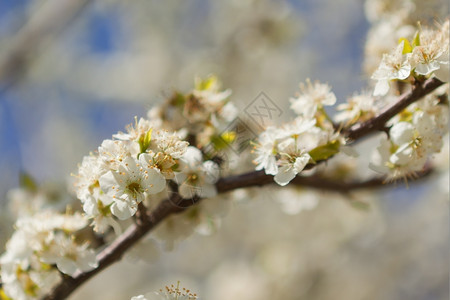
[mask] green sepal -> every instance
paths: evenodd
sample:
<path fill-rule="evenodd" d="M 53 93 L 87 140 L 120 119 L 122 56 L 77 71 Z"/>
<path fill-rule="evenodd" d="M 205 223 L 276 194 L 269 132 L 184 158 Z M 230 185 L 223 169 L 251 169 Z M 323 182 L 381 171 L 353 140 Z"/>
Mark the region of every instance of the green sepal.
<path fill-rule="evenodd" d="M 2 288 L 0 288 L 0 300 L 13 300 L 13 299 L 8 297 L 4 291 L 4 289 Z"/>
<path fill-rule="evenodd" d="M 333 140 L 335 141 L 332 141 L 327 144 L 319 146 L 310 151 L 309 154 L 314 162 L 325 160 L 339 152 L 340 144 L 341 143 L 337 140 Z"/>
<path fill-rule="evenodd" d="M 149 129 L 146 134 L 140 137 L 139 141 L 140 149 L 140 153 L 145 153 L 148 148 L 150 145 L 151 140 L 152 132 L 153 129 Z"/>
<path fill-rule="evenodd" d="M 53 269 L 52 265 L 40 262 L 42 263 L 40 263 L 41 269 L 41 270 L 45 271 L 49 271 Z"/>
<path fill-rule="evenodd" d="M 215 150 L 220 150 L 224 149 L 229 146 L 235 141 L 236 137 L 236 132 L 232 131 L 227 131 L 218 136 L 213 136 L 211 139 L 211 141 L 214 146 Z"/>
<path fill-rule="evenodd" d="M 399 113 L 399 122 L 408 122 L 412 121 L 413 116 L 413 112 L 410 111 L 406 109 L 403 110 L 403 111 Z"/>
<path fill-rule="evenodd" d="M 417 31 L 412 42 L 412 46 L 413 48 L 419 46 L 420 46 L 420 33 L 421 32 Z"/>
<path fill-rule="evenodd" d="M 391 145 L 389 150 L 392 155 L 394 153 L 398 150 L 399 146 L 395 144 L 392 142 L 391 141 Z"/>
<path fill-rule="evenodd" d="M 99 211 L 102 216 L 110 216 L 111 214 L 111 212 L 110 207 L 112 203 L 108 205 L 105 206 L 99 199 L 97 202 L 97 206 Z"/>
<path fill-rule="evenodd" d="M 174 106 L 183 106 L 186 101 L 186 97 L 182 94 L 176 91 L 170 100 L 170 104 Z"/>
<path fill-rule="evenodd" d="M 413 48 L 410 43 L 406 38 L 400 38 L 399 41 L 399 45 L 402 42 L 404 42 L 404 45 L 402 53 L 403 54 L 411 53 Z"/>
<path fill-rule="evenodd" d="M 211 75 L 206 78 L 207 79 L 196 78 L 195 81 L 195 89 L 200 91 L 207 90 L 212 90 L 216 88 L 219 84 L 218 78 L 214 75 Z"/>

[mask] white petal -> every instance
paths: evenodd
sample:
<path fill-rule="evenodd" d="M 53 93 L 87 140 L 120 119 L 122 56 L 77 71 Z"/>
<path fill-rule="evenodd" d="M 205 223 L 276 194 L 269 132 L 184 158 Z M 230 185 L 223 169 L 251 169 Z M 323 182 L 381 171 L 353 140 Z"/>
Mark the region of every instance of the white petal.
<path fill-rule="evenodd" d="M 143 183 L 145 184 L 144 188 L 145 188 L 147 193 L 151 194 L 155 194 L 161 192 L 166 186 L 166 181 L 164 177 L 159 171 L 152 168 L 150 168 L 147 173 L 148 177 Z"/>
<path fill-rule="evenodd" d="M 310 160 L 311 158 L 311 156 L 307 153 L 301 156 L 296 158 L 294 165 L 294 170 L 297 174 L 303 170 Z"/>
<path fill-rule="evenodd" d="M 270 175 L 276 175 L 278 172 L 278 167 L 276 163 L 276 159 L 275 156 L 271 155 L 267 158 L 267 160 L 265 166 L 265 174 Z"/>
<path fill-rule="evenodd" d="M 147 298 L 143 295 L 137 295 L 139 296 L 135 296 L 130 299 L 132 300 L 147 300 Z"/>
<path fill-rule="evenodd" d="M 415 71 L 418 74 L 423 75 L 427 75 L 439 69 L 440 68 L 440 64 L 436 61 L 431 61 L 430 63 L 424 64 L 421 63 L 416 66 Z"/>
<path fill-rule="evenodd" d="M 431 116 L 422 111 L 420 112 L 416 112 L 413 117 L 413 122 L 415 125 L 417 130 L 421 136 L 429 136 L 434 134 L 435 130 L 435 125 Z"/>
<path fill-rule="evenodd" d="M 396 78 L 402 80 L 408 78 L 411 72 L 411 67 L 408 63 L 407 65 L 403 65 L 400 70 L 398 70 Z"/>
<path fill-rule="evenodd" d="M 289 166 L 284 166 L 280 168 L 278 173 L 276 174 L 274 178 L 275 182 L 281 186 L 284 186 L 288 184 L 297 174 L 292 166 L 288 165 Z"/>
<path fill-rule="evenodd" d="M 126 201 L 116 200 L 111 206 L 111 211 L 113 215 L 114 215 L 121 220 L 124 220 L 129 218 L 135 214 L 137 210 L 137 204 L 131 205 L 127 202 Z"/>
<path fill-rule="evenodd" d="M 382 133 L 380 140 L 380 144 L 372 154 L 371 163 L 369 164 L 369 168 L 379 173 L 380 173 L 384 174 L 389 173 L 390 170 L 386 165 L 389 159 L 390 155 L 390 150 L 391 144 L 387 137 L 386 133 Z"/>
<path fill-rule="evenodd" d="M 327 106 L 334 105 L 336 102 L 336 97 L 334 93 L 329 93 L 328 95 L 322 102 L 323 105 L 329 105 Z"/>
<path fill-rule="evenodd" d="M 117 188 L 119 184 L 117 177 L 116 178 L 117 174 L 116 174 L 111 171 L 110 171 L 100 177 L 99 180 L 100 187 L 106 195 L 112 196 L 116 195 L 118 189 Z M 115 189 L 112 188 L 115 187 Z"/>
<path fill-rule="evenodd" d="M 200 150 L 195 147 L 191 146 L 187 147 L 187 148 L 185 153 L 181 159 L 183 162 L 190 166 L 194 167 L 201 163 L 203 159 L 202 158 L 202 154 Z"/>
<path fill-rule="evenodd" d="M 196 193 L 196 187 L 195 187 L 191 185 L 186 182 L 183 182 L 179 187 L 178 191 L 182 198 L 186 199 L 190 199 L 194 197 Z"/>
<path fill-rule="evenodd" d="M 98 208 L 96 200 L 92 197 L 91 197 L 85 201 L 83 205 L 83 209 L 86 213 L 88 215 L 94 215 L 98 214 Z"/>
<path fill-rule="evenodd" d="M 90 271 L 98 266 L 98 263 L 96 259 L 95 251 L 91 250 L 84 250 L 84 253 L 82 253 L 76 263 L 79 269 L 84 272 Z"/>
<path fill-rule="evenodd" d="M 56 264 L 58 269 L 65 274 L 67 274 L 71 276 L 73 276 L 77 270 L 78 269 L 74 261 L 70 259 L 63 257 L 61 257 L 57 262 Z"/>
<path fill-rule="evenodd" d="M 374 89 L 373 95 L 376 96 L 383 96 L 387 94 L 389 90 L 389 81 L 387 80 L 378 80 L 378 81 Z"/>
<path fill-rule="evenodd" d="M 412 147 L 411 147 L 407 144 L 403 144 L 392 156 L 391 154 L 390 160 L 391 162 L 397 165 L 404 165 L 408 164 L 414 160 L 413 151 Z"/>
<path fill-rule="evenodd" d="M 396 124 L 391 128 L 389 132 L 391 140 L 395 143 L 395 144 L 400 145 L 407 143 L 409 143 L 413 140 L 414 136 L 414 127 L 411 123 L 407 122 L 401 122 Z"/>
<path fill-rule="evenodd" d="M 214 162 L 209 160 L 210 161 L 207 161 L 202 164 L 202 168 L 205 175 L 205 181 L 209 183 L 214 183 L 218 181 L 220 174 L 220 170 L 218 165 Z"/>

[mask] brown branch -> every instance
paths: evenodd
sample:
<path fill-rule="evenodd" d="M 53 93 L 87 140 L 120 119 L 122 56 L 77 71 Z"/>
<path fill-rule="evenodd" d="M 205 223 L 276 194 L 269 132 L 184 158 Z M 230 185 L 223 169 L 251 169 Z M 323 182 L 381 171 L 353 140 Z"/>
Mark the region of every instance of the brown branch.
<path fill-rule="evenodd" d="M 60 284 L 48 295 L 43 299 L 66 299 L 71 293 L 85 282 L 115 262 L 119 261 L 127 250 L 139 241 L 144 235 L 150 231 L 165 218 L 179 209 L 175 204 L 181 201 L 180 195 L 173 193 L 171 199 L 166 199 L 159 204 L 148 216 L 148 221 L 139 225 L 133 224 L 111 244 L 108 246 L 97 255 L 98 267 L 92 271 L 81 273 L 83 272 L 76 273 L 73 277 L 65 276 Z"/>
<path fill-rule="evenodd" d="M 60 284 L 48 295 L 43 299 L 64 299 L 85 282 L 115 262 L 120 260 L 126 251 L 136 243 L 169 215 L 183 211 L 189 207 L 198 203 L 201 199 L 184 200 L 175 191 L 170 198 L 162 201 L 148 216 L 148 220 L 132 225 L 110 245 L 100 252 L 97 257 L 99 265 L 96 269 L 88 272 L 75 274 L 74 277 L 65 276 Z M 420 84 L 416 84 L 412 90 L 400 96 L 397 102 L 385 109 L 374 118 L 361 124 L 357 124 L 343 131 L 344 135 L 351 141 L 359 139 L 377 130 L 384 128 L 386 122 L 409 105 L 443 84 L 439 80 L 432 78 Z M 345 182 L 328 179 L 315 175 L 308 177 L 298 176 L 291 181 L 291 185 L 303 186 L 323 190 L 342 192 L 347 192 L 360 189 L 386 187 L 384 178 L 374 178 L 369 180 L 356 182 Z M 247 173 L 221 178 L 216 185 L 218 193 L 225 193 L 236 189 L 268 185 L 273 183 L 273 176 L 267 175 L 262 171 L 253 171 Z M 431 170 L 427 169 L 418 175 L 419 178 L 423 178 L 429 174 Z M 311 169 L 315 165 L 308 165 L 306 169 Z M 141 215 L 145 210 L 140 210 Z"/>
<path fill-rule="evenodd" d="M 445 84 L 436 78 L 431 78 L 421 83 L 417 81 L 410 91 L 405 93 L 400 96 L 397 101 L 383 109 L 377 116 L 365 122 L 356 124 L 347 129 L 344 129 L 342 133 L 351 142 L 359 139 L 375 131 L 383 130 L 387 122 L 393 117 L 411 104 L 419 100 L 439 87 Z"/>
<path fill-rule="evenodd" d="M 99 266 L 95 269 L 88 272 L 75 274 L 74 277 L 65 276 L 62 282 L 48 295 L 43 299 L 64 299 L 85 282 L 108 267 L 115 262 L 119 261 L 127 250 L 135 244 L 144 236 L 168 216 L 175 213 L 181 212 L 199 202 L 201 198 L 194 201 L 182 199 L 177 193 L 173 193 L 171 198 L 163 200 L 148 216 L 147 222 L 132 225 L 110 245 L 98 254 L 97 258 Z M 357 182 L 339 182 L 317 176 L 305 177 L 298 176 L 291 181 L 292 185 L 307 187 L 322 190 L 341 192 L 348 192 L 360 189 L 387 187 L 384 183 L 384 178 L 374 178 L 369 180 Z M 225 193 L 236 189 L 268 185 L 273 183 L 273 176 L 267 175 L 262 171 L 255 171 L 247 173 L 223 178 L 218 181 L 217 186 L 218 193 Z M 427 170 L 422 173 L 418 174 L 419 178 L 425 178 L 431 171 Z"/>

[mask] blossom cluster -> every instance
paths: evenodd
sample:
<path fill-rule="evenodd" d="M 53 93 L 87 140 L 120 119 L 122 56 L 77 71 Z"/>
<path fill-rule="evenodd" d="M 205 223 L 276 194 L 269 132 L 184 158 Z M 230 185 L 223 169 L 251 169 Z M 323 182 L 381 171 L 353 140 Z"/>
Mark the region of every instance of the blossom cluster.
<path fill-rule="evenodd" d="M 161 105 L 155 107 L 148 112 L 148 118 L 152 120 L 160 127 L 169 130 L 178 131 L 183 138 L 187 138 L 192 145 L 199 148 L 203 148 L 216 141 L 219 136 L 223 134 L 229 123 L 237 117 L 238 111 L 234 103 L 230 101 L 231 90 L 221 90 L 221 84 L 216 76 L 212 75 L 205 79 L 196 78 L 195 83 L 195 87 L 191 92 L 184 94 L 177 91 Z"/>
<path fill-rule="evenodd" d="M 132 297 L 131 300 L 193 300 L 198 299 L 197 294 L 192 292 L 188 289 L 179 287 L 179 281 L 176 287 L 173 284 L 162 289 L 161 288 L 159 292 L 149 293 L 145 295 L 141 295 Z"/>
<path fill-rule="evenodd" d="M 219 85 L 216 77 L 211 77 L 207 80 L 197 80 L 196 90 L 187 95 L 177 93 L 163 105 L 150 110 L 147 118 L 136 119 L 135 124 L 127 127 L 127 133 L 119 132 L 110 139 L 103 141 L 97 152 L 85 157 L 79 168 L 75 185 L 77 197 L 83 204 L 84 213 L 93 221 L 94 231 L 103 232 L 111 226 L 116 230 L 120 230 L 117 220 L 125 220 L 135 215 L 139 205 L 151 205 L 160 201 L 162 195 L 167 195 L 167 181 L 171 180 L 178 185 L 178 192 L 185 200 L 196 197 L 214 197 L 217 193 L 215 184 L 219 177 L 219 165 L 206 157 L 199 148 L 189 145 L 189 141 L 198 145 L 210 143 L 222 124 L 235 114 L 234 105 L 228 101 L 229 91 L 219 91 Z M 173 132 L 165 130 L 169 127 Z"/>
<path fill-rule="evenodd" d="M 367 0 L 365 3 L 365 13 L 368 20 L 371 24 L 367 37 L 367 41 L 365 47 L 364 68 L 367 74 L 372 74 L 378 67 L 383 54 L 388 52 L 398 44 L 399 39 L 414 35 L 418 21 L 424 24 L 431 24 L 436 20 L 445 20 L 448 16 L 447 9 L 441 9 L 449 6 L 446 0 L 429 0 L 425 1 L 417 0 L 399 0 L 395 1 L 383 0 Z"/>
<path fill-rule="evenodd" d="M 19 300 L 39 299 L 53 288 L 61 279 L 61 273 L 72 276 L 78 271 L 88 271 L 97 267 L 97 263 L 94 250 L 89 248 L 89 243 L 77 243 L 75 233 L 87 225 L 86 219 L 81 214 L 61 214 L 49 210 L 30 216 L 20 217 L 15 224 L 16 230 L 6 245 L 6 252 L 0 257 L 2 285 L 3 290 L 8 297 Z"/>
<path fill-rule="evenodd" d="M 84 213 L 91 219 L 95 232 L 104 233 L 110 226 L 117 232 L 121 231 L 121 221 L 126 220 L 135 215 L 140 204 L 152 209 L 165 198 L 170 198 L 172 192 L 176 191 L 181 197 L 191 203 L 197 198 L 211 198 L 217 195 L 215 184 L 219 178 L 220 166 L 207 155 L 202 147 L 206 144 L 213 144 L 214 139 L 230 119 L 234 119 L 236 111 L 233 104 L 228 99 L 230 90 L 220 91 L 217 78 L 212 76 L 205 80 L 196 79 L 196 89 L 185 95 L 177 92 L 164 103 L 151 109 L 145 118 L 136 119 L 135 124 L 128 126 L 126 132 L 119 132 L 103 142 L 96 153 L 85 157 L 79 168 L 75 183 L 77 197 L 82 202 Z M 188 236 L 196 230 L 207 233 L 217 226 L 220 219 L 216 217 L 224 207 L 211 199 L 187 210 L 182 214 L 169 218 L 155 230 L 155 237 L 164 243 L 165 250 L 173 249 L 175 242 Z M 140 243 L 135 249 L 147 248 L 146 243 Z"/>
<path fill-rule="evenodd" d="M 334 117 L 334 121 L 345 124 L 345 126 L 348 126 L 358 122 L 364 122 L 374 117 L 379 111 L 383 104 L 383 102 L 379 100 L 374 98 L 370 93 L 366 91 L 367 92 L 356 93 L 348 99 L 346 103 L 339 104 L 336 108 L 339 112 Z"/>
<path fill-rule="evenodd" d="M 112 227 L 117 234 L 122 230 L 123 221 L 135 215 L 140 205 L 151 209 L 175 191 L 184 199 L 210 198 L 218 194 L 215 186 L 220 174 L 219 165 L 207 157 L 199 148 L 192 146 L 185 139 L 194 141 L 201 140 L 211 133 L 209 144 L 226 116 L 235 118 L 229 109 L 234 105 L 226 100 L 230 91 L 219 91 L 217 78 L 212 77 L 205 81 L 198 80 L 196 88 L 191 94 L 184 96 L 183 114 L 190 126 L 183 124 L 179 126 L 167 126 L 166 121 L 175 124 L 177 118 L 169 120 L 160 118 L 153 113 L 157 110 L 167 113 L 170 109 L 179 109 L 177 105 L 152 109 L 149 113 L 153 118 L 136 118 L 135 123 L 128 126 L 125 132 L 119 132 L 101 143 L 96 152 L 84 157 L 75 176 L 75 192 L 84 214 L 76 213 L 72 215 L 56 213 L 57 207 L 50 203 L 45 190 L 38 187 L 31 178 L 25 177 L 24 187 L 13 191 L 9 194 L 12 210 L 16 214 L 17 206 L 27 204 L 27 210 L 18 211 L 16 230 L 7 244 L 7 248 L 0 261 L 4 294 L 14 299 L 37 299 L 49 292 L 61 279 L 61 273 L 72 275 L 80 271 L 85 272 L 97 267 L 95 255 L 88 242 L 81 244 L 77 243 L 78 231 L 90 223 L 97 234 L 105 234 Z M 155 234 L 158 239 L 164 242 L 166 249 L 172 249 L 175 241 L 190 235 L 196 230 L 208 234 L 218 222 L 216 216 L 224 205 L 212 200 L 188 209 L 183 213 L 170 218 L 159 227 Z M 154 242 L 145 240 L 135 246 L 135 252 L 153 250 L 147 256 L 155 256 L 157 249 Z M 170 289 L 159 295 L 168 296 L 196 298 L 192 293 Z M 163 129 L 163 125 L 172 128 L 171 132 Z M 188 130 L 183 130 L 186 125 Z"/>
<path fill-rule="evenodd" d="M 77 196 L 83 204 L 83 209 L 87 216 L 93 220 L 94 230 L 104 232 L 108 225 L 115 226 L 114 216 L 120 220 L 128 219 L 136 213 L 139 204 L 152 195 L 158 194 L 166 188 L 166 179 L 171 179 L 175 177 L 174 171 L 179 160 L 186 151 L 188 143 L 181 140 L 176 134 L 161 130 L 154 130 L 150 121 L 142 118 L 133 126 L 129 126 L 127 133 L 117 133 L 112 140 L 105 140 L 98 149 L 98 153 L 84 157 L 83 161 L 79 168 L 76 184 L 76 190 Z"/>
<path fill-rule="evenodd" d="M 264 169 L 266 174 L 273 175 L 275 182 L 282 186 L 287 184 L 310 163 L 314 163 L 328 158 L 338 152 L 341 142 L 338 134 L 335 133 L 334 127 L 332 122 L 325 110 L 324 107 L 335 104 L 336 98 L 328 85 L 317 82 L 313 83 L 308 80 L 305 84 L 301 84 L 301 93 L 295 98 L 291 98 L 291 107 L 298 116 L 291 122 L 278 127 L 271 126 L 261 133 L 254 150 L 256 157 L 254 161 L 257 165 L 255 170 L 260 170 Z"/>
<path fill-rule="evenodd" d="M 449 116 L 449 109 L 448 102 L 441 102 L 442 95 L 440 94 L 447 90 L 449 86 L 444 86 L 444 90 L 441 89 L 408 107 L 390 122 L 391 126 L 388 135 L 383 134 L 378 147 L 372 156 L 371 168 L 376 171 L 388 175 L 394 179 L 402 177 L 414 176 L 415 173 L 422 170 L 427 162 L 428 158 L 434 154 L 440 152 L 443 146 L 445 137 L 448 132 Z"/>
<path fill-rule="evenodd" d="M 205 80 L 197 79 L 194 89 L 186 94 L 175 92 L 165 103 L 150 110 L 145 118 L 136 119 L 127 129 L 102 142 L 97 151 L 83 158 L 76 175 L 75 192 L 82 205 L 83 214 L 62 214 L 51 211 L 37 212 L 48 204 L 43 194 L 33 190 L 15 190 L 9 196 L 18 199 L 15 209 L 19 217 L 15 226 L 16 230 L 7 244 L 5 253 L 0 257 L 2 293 L 14 299 L 39 299 L 52 290 L 67 275 L 72 276 L 98 267 L 95 252 L 88 242 L 81 243 L 81 230 L 91 223 L 97 233 L 105 233 L 111 226 L 118 233 L 125 221 L 156 204 L 176 192 L 183 200 L 171 204 L 191 206 L 181 213 L 167 216 L 154 232 L 154 237 L 164 241 L 166 249 L 171 249 L 176 241 L 196 231 L 206 233 L 211 230 L 201 225 L 219 224 L 214 218 L 224 207 L 225 201 L 218 199 L 216 185 L 221 174 L 221 161 L 208 153 L 207 146 L 212 145 L 215 150 L 221 150 L 223 140 L 233 140 L 236 133 L 227 128 L 239 113 L 230 99 L 231 90 L 222 90 L 217 77 L 211 76 Z M 256 169 L 273 176 L 278 185 L 285 186 L 310 165 L 327 160 L 341 151 L 345 153 L 345 138 L 340 135 L 340 130 L 356 123 L 368 121 L 379 113 L 382 102 L 379 97 L 394 93 L 390 83 L 397 81 L 400 92 L 411 87 L 409 83 L 423 82 L 427 78 L 434 77 L 448 82 L 449 52 L 449 20 L 434 30 L 422 27 L 413 35 L 409 26 L 395 48 L 384 56 L 371 78 L 377 81 L 373 93 L 354 94 L 347 102 L 336 107 L 341 112 L 333 118 L 339 125 L 333 122 L 324 107 L 336 104 L 336 97 L 329 85 L 308 80 L 300 86 L 301 92 L 290 100 L 295 119 L 280 126 L 270 126 L 260 134 L 254 148 Z M 448 130 L 448 85 L 440 90 L 409 106 L 388 123 L 372 160 L 371 168 L 392 178 L 408 177 L 424 169 L 430 157 L 441 150 Z M 290 192 L 279 198 L 283 211 L 292 214 L 317 207 L 317 197 L 294 194 Z M 172 285 L 155 293 L 133 297 L 132 300 L 197 300 L 197 295 L 188 290 Z M 272 255 L 267 251 L 257 259 L 266 262 L 266 268 L 277 275 L 289 273 L 289 259 L 279 259 L 282 255 Z M 254 280 L 253 273 L 238 268 L 237 276 L 229 276 L 230 272 L 224 272 L 233 282 L 241 284 L 242 290 L 252 291 L 243 282 Z M 152 256 L 157 249 L 153 241 L 140 241 L 134 248 L 147 247 L 140 255 Z M 194 205 L 198 198 L 215 198 Z M 283 253 L 285 249 L 268 249 L 276 253 Z M 257 279 L 262 287 L 266 281 L 262 278 Z M 24 205 L 26 209 L 19 211 L 16 207 Z M 109 241 L 102 236 L 101 245 Z M 401 0 L 402 4 L 415 1 Z M 368 1 L 380 4 L 380 0 Z"/>
<path fill-rule="evenodd" d="M 381 62 L 377 70 L 373 73 L 372 78 L 377 81 L 374 91 L 374 96 L 383 96 L 387 94 L 389 90 L 391 81 L 396 80 L 407 80 L 411 75 L 415 77 L 422 76 L 430 76 L 432 74 L 442 81 L 448 82 L 449 76 L 449 20 L 448 20 L 436 30 L 427 29 L 419 30 L 415 35 L 411 42 L 405 38 L 401 38 L 397 47 L 390 54 L 384 54 Z"/>

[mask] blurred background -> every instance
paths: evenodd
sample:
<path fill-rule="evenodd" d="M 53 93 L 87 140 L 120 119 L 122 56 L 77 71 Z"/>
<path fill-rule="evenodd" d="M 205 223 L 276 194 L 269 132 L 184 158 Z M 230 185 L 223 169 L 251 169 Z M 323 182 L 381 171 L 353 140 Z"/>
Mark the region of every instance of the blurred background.
<path fill-rule="evenodd" d="M 288 100 L 298 89 L 298 83 L 308 78 L 330 83 L 340 103 L 355 92 L 368 88 L 370 73 L 363 67 L 367 36 L 372 25 L 366 17 L 374 7 L 361 0 L 319 0 L 291 1 L 249 0 L 205 1 L 195 0 L 177 1 L 137 0 L 133 1 L 103 0 L 0 0 L 0 206 L 2 210 L 0 237 L 3 246 L 13 227 L 5 215 L 8 190 L 18 186 L 20 172 L 26 172 L 43 184 L 50 182 L 65 185 L 83 157 L 138 116 L 145 116 L 148 109 L 160 102 L 175 89 L 187 91 L 193 86 L 194 77 L 215 73 L 233 93 L 232 99 L 241 110 L 263 91 L 284 110 L 283 118 L 289 119 Z M 369 210 L 357 210 L 345 199 L 351 196 L 302 191 L 302 196 L 313 198 L 313 203 L 295 215 L 286 215 L 280 207 L 279 200 L 298 196 L 297 191 L 281 191 L 271 188 L 237 193 L 238 202 L 231 205 L 220 229 L 211 236 L 196 235 L 181 243 L 174 251 L 165 253 L 154 263 L 138 263 L 132 255 L 99 275 L 74 294 L 71 299 L 126 299 L 180 281 L 206 299 L 449 299 L 448 153 L 441 158 L 445 176 L 435 176 L 406 190 L 403 184 L 379 193 L 352 194 L 370 204 Z M 422 9 L 418 8 L 425 20 L 443 20 L 448 14 L 448 2 L 432 0 Z M 392 6 L 412 1 L 390 1 Z M 361 145 L 363 153 L 373 144 Z"/>

